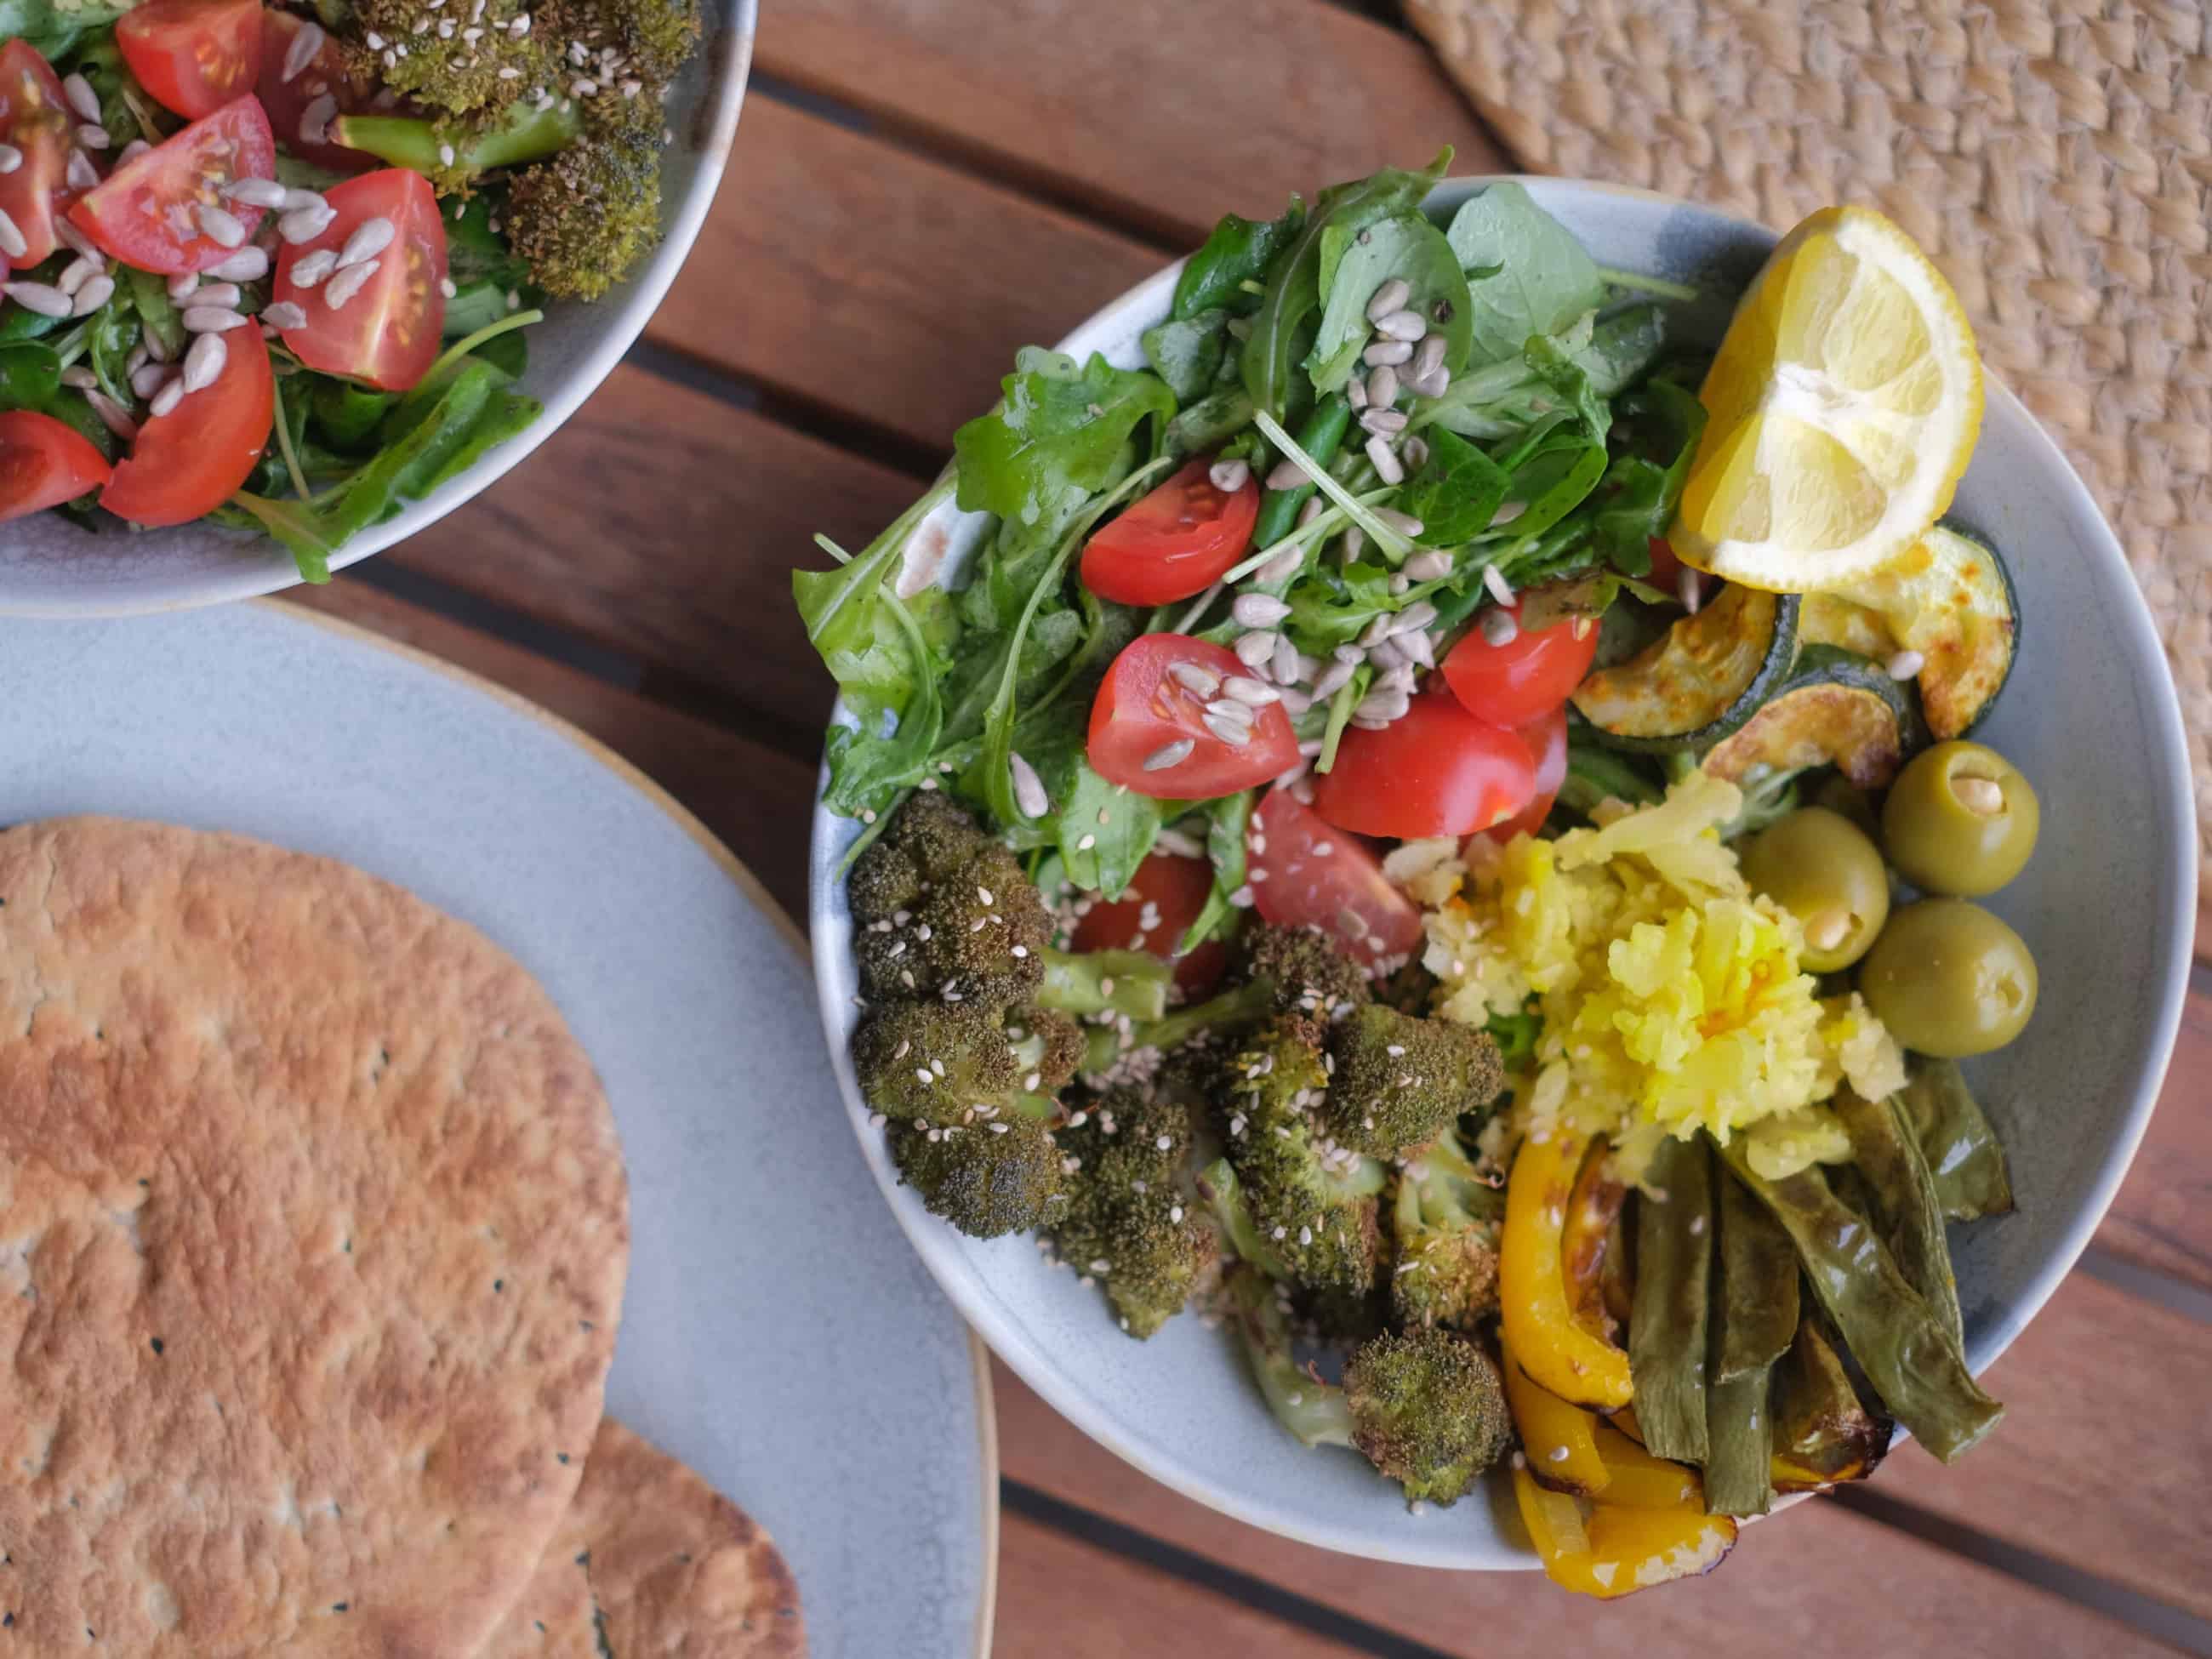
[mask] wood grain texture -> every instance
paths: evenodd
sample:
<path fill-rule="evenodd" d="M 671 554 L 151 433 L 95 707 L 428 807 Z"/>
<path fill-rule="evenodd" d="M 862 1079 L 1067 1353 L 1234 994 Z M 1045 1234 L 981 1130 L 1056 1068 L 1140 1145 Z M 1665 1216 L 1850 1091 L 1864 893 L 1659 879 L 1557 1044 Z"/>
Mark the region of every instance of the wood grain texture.
<path fill-rule="evenodd" d="M 1822 1502 L 1749 1528 L 1733 1554 L 1714 1575 L 1605 1605 L 1554 1591 L 1538 1574 L 1455 1574 L 1386 1565 L 1321 1551 L 1248 1528 L 1173 1493 L 1087 1439 L 1005 1369 L 994 1365 L 1003 1467 L 1007 1476 L 1448 1653 L 1480 1659 L 1524 1650 L 1586 1659 L 1644 1659 L 1654 1655 L 1943 1653 L 1950 1659 L 2017 1659 L 2027 1654 L 2168 1655 L 2170 1650 L 2086 1609 Z M 1420 1524 L 1448 1528 L 1453 1516 L 1432 1511 Z M 1217 1643 L 1212 1654 L 1256 1651 Z"/>
<path fill-rule="evenodd" d="M 958 423 L 992 407 L 1020 344 L 1054 343 L 1095 310 L 1167 262 L 1164 253 L 891 144 L 760 95 L 749 101 L 732 167 L 684 271 L 649 325 L 651 338 L 861 424 L 934 449 L 948 449 Z"/>
<path fill-rule="evenodd" d="M 989 9 L 987 24 L 969 8 L 934 0 L 811 0 L 805 5 L 767 9 L 756 51 L 760 71 L 861 107 L 890 127 L 1063 200 L 1086 204 L 1180 250 L 1196 246 L 1223 211 L 1273 216 L 1291 191 L 1308 192 L 1387 164 L 1418 166 L 1450 143 L 1459 173 L 1512 169 L 1413 38 L 1318 0 L 1010 0 Z"/>
<path fill-rule="evenodd" d="M 2096 1245 L 2138 1265 L 2166 1273 L 2206 1291 L 2212 1291 L 2212 998 L 2198 991 L 2187 1000 L 2165 1088 L 2131 1169 L 2095 1239 Z"/>

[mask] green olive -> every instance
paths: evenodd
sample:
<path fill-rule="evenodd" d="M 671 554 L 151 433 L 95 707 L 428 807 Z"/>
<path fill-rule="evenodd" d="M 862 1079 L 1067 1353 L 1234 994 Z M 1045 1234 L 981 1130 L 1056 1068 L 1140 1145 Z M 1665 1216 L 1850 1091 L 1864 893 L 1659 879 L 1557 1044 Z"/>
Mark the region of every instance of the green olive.
<path fill-rule="evenodd" d="M 2034 791 L 2017 769 L 1993 750 L 1972 742 L 1951 741 L 1936 745 L 1913 759 L 1899 775 L 1885 804 L 1882 820 L 1884 842 L 1891 861 L 1905 879 L 1929 892 L 1975 897 L 1995 891 L 2013 879 L 2029 860 L 2039 830 L 2039 805 Z"/>
<path fill-rule="evenodd" d="M 1808 807 L 1786 815 L 1754 837 L 1743 854 L 1742 871 L 1753 885 L 1792 914 L 1803 927 L 1805 940 L 1801 965 L 1816 974 L 1844 969 L 1865 956 L 1889 915 L 1889 880 L 1881 858 L 1871 840 L 1845 817 L 1823 807 Z"/>
<path fill-rule="evenodd" d="M 2038 994 L 2037 968 L 2027 945 L 2009 926 L 1980 906 L 1956 898 L 1931 898 L 1905 906 L 1892 916 L 1860 969 L 1859 988 L 1868 1004 L 1904 1047 L 1936 1058 L 1961 1059 L 2000 1048 L 2017 1036 L 2033 1013 Z"/>

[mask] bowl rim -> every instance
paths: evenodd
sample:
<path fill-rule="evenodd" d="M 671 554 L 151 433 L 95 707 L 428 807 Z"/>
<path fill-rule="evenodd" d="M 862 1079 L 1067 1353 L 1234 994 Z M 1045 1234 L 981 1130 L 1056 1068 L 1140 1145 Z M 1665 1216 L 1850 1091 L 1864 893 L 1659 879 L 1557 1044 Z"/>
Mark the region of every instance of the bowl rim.
<path fill-rule="evenodd" d="M 1510 1556 L 1443 1546 L 1438 1529 L 1409 1525 L 1403 1540 L 1381 1540 L 1363 1528 L 1316 1525 L 1251 1493 L 1223 1485 L 1127 1436 L 983 1286 L 983 1275 L 956 1252 L 957 1237 L 904 1191 L 859 1091 L 842 1031 L 854 984 L 849 966 L 821 941 L 836 934 L 835 862 L 842 820 L 822 805 L 829 775 L 826 760 L 818 775 L 811 830 L 809 921 L 820 1007 L 847 1115 L 886 1200 L 946 1296 L 991 1349 L 1025 1383 L 1093 1440 L 1169 1488 L 1247 1523 L 1319 1548 L 1404 1565 L 1467 1571 L 1534 1570 L 1540 1564 L 1524 1547 Z M 2120 578 L 2123 645 L 2139 687 L 2147 684 L 2147 726 L 2166 766 L 2157 782 L 2166 836 L 2173 851 L 2160 884 L 2169 893 L 2162 962 L 2155 962 L 2151 1042 L 2119 1127 L 2047 1258 L 1969 1358 L 1976 1376 L 1996 1361 L 2050 1299 L 2089 1244 L 2133 1161 L 2163 1088 L 2185 1003 L 2193 962 L 2198 867 L 2188 744 L 2166 650 L 2116 533 L 2069 459 L 2032 411 L 1984 367 L 1985 407 L 2002 408 L 2025 428 L 2029 460 L 2049 472 L 2096 527 L 2092 556 Z M 1536 191 L 1589 191 L 1710 216 L 1771 246 L 1780 237 L 1766 225 L 1679 197 L 1608 181 L 1510 173 L 1449 175 L 1436 189 L 1455 198 L 1498 182 L 1518 182 Z M 1141 280 L 1079 322 L 1066 338 L 1171 285 L 1188 256 Z M 846 714 L 840 696 L 831 719 Z"/>
<path fill-rule="evenodd" d="M 333 573 L 359 563 L 438 522 L 501 480 L 559 430 L 602 385 L 642 333 L 678 274 L 719 194 L 750 80 L 757 23 L 758 0 L 730 0 L 728 21 L 711 30 L 703 59 L 710 68 L 709 94 L 694 117 L 706 132 L 689 190 L 668 216 L 662 241 L 641 271 L 613 295 L 593 304 L 593 312 L 607 320 L 601 334 L 569 373 L 544 397 L 542 415 L 526 429 L 489 450 L 471 468 L 389 520 L 358 532 L 329 562 Z M 129 617 L 200 608 L 282 592 L 303 581 L 289 558 L 266 537 L 241 538 L 237 567 L 203 577 L 182 592 L 157 585 L 35 601 L 12 601 L 0 592 L 0 616 L 54 619 Z"/>

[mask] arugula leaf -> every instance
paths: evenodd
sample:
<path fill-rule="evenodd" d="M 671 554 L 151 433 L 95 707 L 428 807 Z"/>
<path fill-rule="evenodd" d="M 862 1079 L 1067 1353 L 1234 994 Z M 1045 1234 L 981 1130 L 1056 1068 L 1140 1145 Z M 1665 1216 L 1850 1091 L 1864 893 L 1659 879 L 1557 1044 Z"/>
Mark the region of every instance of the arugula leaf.
<path fill-rule="evenodd" d="M 1294 194 L 1284 216 L 1272 222 L 1250 222 L 1233 214 L 1223 216 L 1202 247 L 1189 259 L 1178 280 L 1170 316 L 1172 321 L 1187 320 L 1209 310 L 1220 309 L 1239 315 L 1250 314 L 1259 302 L 1243 285 L 1263 280 L 1274 259 L 1304 225 L 1306 215 L 1303 200 Z"/>
<path fill-rule="evenodd" d="M 1079 366 L 1072 356 L 1026 346 L 1017 356 L 1015 372 L 1002 382 L 1006 397 L 1000 407 L 960 427 L 955 434 L 959 505 L 963 509 L 988 511 L 1019 526 L 1034 526 L 1109 486 L 1136 427 L 1150 416 L 1164 426 L 1176 415 L 1176 398 L 1164 381 L 1148 372 L 1116 369 L 1097 353 Z"/>
<path fill-rule="evenodd" d="M 1471 344 L 1469 289 L 1457 258 L 1443 234 L 1417 210 L 1393 215 L 1360 229 L 1334 222 L 1323 229 L 1321 262 L 1324 311 L 1310 363 L 1313 386 L 1320 395 L 1340 390 L 1356 370 L 1371 331 L 1365 311 L 1377 288 L 1394 276 L 1405 280 L 1413 290 L 1406 306 L 1423 316 L 1448 342 L 1443 364 L 1454 373 L 1465 366 Z"/>
<path fill-rule="evenodd" d="M 1147 360 L 1181 403 L 1187 404 L 1206 395 L 1214 385 L 1226 357 L 1228 312 L 1216 308 L 1188 318 L 1172 319 L 1146 331 L 1140 339 Z"/>
<path fill-rule="evenodd" d="M 1607 453 L 1603 443 L 1593 443 L 1577 434 L 1562 433 L 1515 474 L 1511 497 L 1524 501 L 1523 511 L 1503 528 L 1512 540 L 1515 551 L 1505 556 L 1509 560 L 1561 520 L 1593 493 L 1607 469 Z"/>
<path fill-rule="evenodd" d="M 1059 815 L 1057 835 L 1066 875 L 1081 888 L 1094 890 L 1110 900 L 1118 897 L 1153 846 L 1163 821 L 1161 802 L 1109 782 L 1092 769 L 1085 759 L 1077 763 L 1073 785 Z"/>
<path fill-rule="evenodd" d="M 128 285 L 131 301 L 137 313 L 145 335 L 160 343 L 172 362 L 181 356 L 188 343 L 177 307 L 167 295 L 165 277 L 130 267 L 122 267 L 119 273 Z"/>
<path fill-rule="evenodd" d="M 1461 206 L 1446 235 L 1463 269 L 1497 266 L 1497 273 L 1471 285 L 1473 362 L 1487 362 L 1518 356 L 1530 336 L 1557 334 L 1576 318 L 1599 307 L 1606 296 L 1598 269 L 1574 235 L 1534 203 L 1523 185 L 1510 180 L 1493 185 Z"/>
<path fill-rule="evenodd" d="M 1447 146 L 1426 168 L 1416 173 L 1388 167 L 1364 179 L 1334 186 L 1322 194 L 1313 214 L 1285 248 L 1267 277 L 1267 291 L 1256 313 L 1241 358 L 1242 378 L 1257 410 L 1280 419 L 1289 418 L 1300 331 L 1311 325 L 1322 304 L 1322 236 L 1334 225 L 1340 234 L 1352 234 L 1386 217 L 1417 210 L 1449 165 L 1453 151 Z"/>
<path fill-rule="evenodd" d="M 852 817 L 866 810 L 887 810 L 898 788 L 912 786 L 926 775 L 942 729 L 944 711 L 937 688 L 937 656 L 912 614 L 888 586 L 879 593 L 879 612 L 892 619 L 907 648 L 909 688 L 890 734 L 864 742 L 858 729 L 839 726 L 832 729 L 830 744 L 830 784 L 824 797 L 831 810 Z"/>
<path fill-rule="evenodd" d="M 1237 915 L 1231 895 L 1247 884 L 1247 830 L 1257 792 L 1249 790 L 1218 799 L 1205 804 L 1209 820 L 1206 847 L 1213 871 L 1213 885 L 1206 901 L 1175 948 L 1175 955 L 1182 956 L 1215 936 Z"/>
<path fill-rule="evenodd" d="M 1423 527 L 1416 540 L 1431 546 L 1459 546 L 1489 528 L 1511 484 L 1510 476 L 1483 451 L 1447 428 L 1439 428 L 1430 436 L 1430 457 L 1395 497 L 1397 508 L 1421 520 Z"/>
<path fill-rule="evenodd" d="M 395 401 L 394 394 L 378 391 L 334 377 L 314 374 L 307 396 L 301 400 L 309 407 L 314 425 L 331 448 L 343 452 L 359 452 L 373 446 L 378 428 Z"/>
<path fill-rule="evenodd" d="M 1584 435 L 1594 443 L 1603 444 L 1611 426 L 1612 411 L 1605 398 L 1595 391 L 1586 371 L 1551 337 L 1538 336 L 1528 338 L 1524 346 L 1524 360 L 1562 403 L 1572 410 L 1583 427 Z"/>
<path fill-rule="evenodd" d="M 118 287 L 107 301 L 87 319 L 86 354 L 103 392 L 128 410 L 136 399 L 129 383 L 128 360 L 142 337 L 142 328 L 130 289 Z"/>
<path fill-rule="evenodd" d="M 953 494 L 954 482 L 949 471 L 857 556 L 832 571 L 793 571 L 793 593 L 809 636 L 840 686 L 863 713 L 903 706 L 905 699 L 892 666 L 873 654 L 887 645 L 896 647 L 902 635 L 896 617 L 884 613 L 884 599 L 907 544 L 923 520 Z"/>

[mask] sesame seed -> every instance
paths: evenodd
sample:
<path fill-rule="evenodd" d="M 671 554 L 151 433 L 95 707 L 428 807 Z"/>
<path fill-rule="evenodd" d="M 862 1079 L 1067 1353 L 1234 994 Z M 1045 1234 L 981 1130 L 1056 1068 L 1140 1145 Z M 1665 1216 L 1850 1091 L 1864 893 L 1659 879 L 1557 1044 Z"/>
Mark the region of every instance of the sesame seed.
<path fill-rule="evenodd" d="M 23 158 L 21 150 L 14 145 L 0 143 L 0 177 L 14 173 L 21 167 Z"/>

